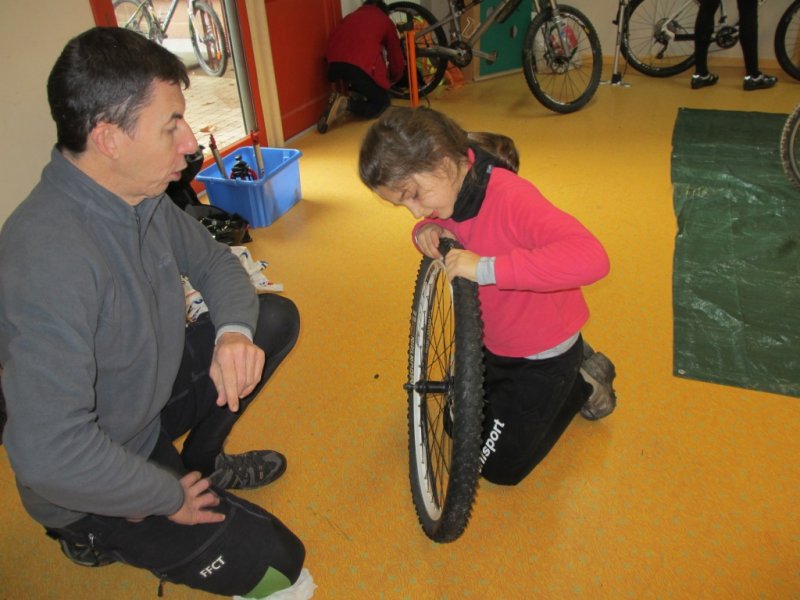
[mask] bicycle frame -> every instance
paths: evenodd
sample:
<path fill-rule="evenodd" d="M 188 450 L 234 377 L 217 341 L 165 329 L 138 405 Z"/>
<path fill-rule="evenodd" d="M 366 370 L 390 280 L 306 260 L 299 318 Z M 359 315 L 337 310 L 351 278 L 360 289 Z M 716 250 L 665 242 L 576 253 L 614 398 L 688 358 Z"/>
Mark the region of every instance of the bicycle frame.
<path fill-rule="evenodd" d="M 475 44 L 479 41 L 491 25 L 495 23 L 504 9 L 515 0 L 507 0 L 499 5 L 485 20 L 481 21 L 476 30 L 467 36 L 459 21 L 460 17 L 471 9 L 481 4 L 483 0 L 473 0 L 468 3 L 462 3 L 455 0 L 448 0 L 449 13 L 445 17 L 429 27 L 415 31 L 415 37 L 422 37 L 436 29 L 446 27 L 449 32 L 447 37 L 451 46 L 466 46 L 470 48 L 471 55 L 492 62 L 496 59 L 496 52 L 487 52 L 474 49 Z M 463 55 L 463 50 L 451 47 L 434 46 L 426 49 L 418 49 L 417 56 L 423 57 L 444 56 L 459 65 L 459 60 Z M 559 10 L 556 0 L 533 0 L 533 14 L 547 10 L 551 10 L 555 18 L 559 18 Z M 562 38 L 562 43 L 567 43 Z"/>
<path fill-rule="evenodd" d="M 168 37 L 167 30 L 176 11 L 178 6 L 179 0 L 172 0 L 166 14 L 163 19 L 157 14 L 152 0 L 142 0 L 134 14 L 130 18 L 128 23 L 118 25 L 122 27 L 127 27 L 131 20 L 135 19 L 141 11 L 145 10 L 149 12 L 151 19 L 157 30 L 157 42 L 162 43 L 164 39 Z M 193 13 L 194 0 L 187 0 L 187 8 L 190 19 Z"/>

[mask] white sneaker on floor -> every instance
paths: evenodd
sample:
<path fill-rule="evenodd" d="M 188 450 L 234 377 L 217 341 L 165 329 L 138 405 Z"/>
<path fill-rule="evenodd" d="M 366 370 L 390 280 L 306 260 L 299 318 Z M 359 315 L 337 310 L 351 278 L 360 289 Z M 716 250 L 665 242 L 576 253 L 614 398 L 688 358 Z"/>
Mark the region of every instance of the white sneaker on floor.
<path fill-rule="evenodd" d="M 264 598 L 258 600 L 308 600 L 313 597 L 314 591 L 317 587 L 307 568 L 303 568 L 296 582 L 291 587 L 275 592 Z M 245 598 L 238 596 L 233 596 L 234 600 L 246 600 Z"/>

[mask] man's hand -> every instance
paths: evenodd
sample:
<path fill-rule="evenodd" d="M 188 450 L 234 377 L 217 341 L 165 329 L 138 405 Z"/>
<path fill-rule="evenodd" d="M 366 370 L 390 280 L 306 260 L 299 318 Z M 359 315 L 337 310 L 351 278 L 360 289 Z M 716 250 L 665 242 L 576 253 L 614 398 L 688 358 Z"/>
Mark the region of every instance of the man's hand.
<path fill-rule="evenodd" d="M 471 281 L 477 281 L 477 268 L 480 260 L 480 256 L 470 251 L 461 249 L 451 249 L 447 254 L 445 258 L 445 264 L 448 277 L 451 281 L 456 277 L 460 276 Z"/>
<path fill-rule="evenodd" d="M 210 483 L 208 479 L 204 479 L 199 472 L 191 472 L 179 480 L 184 493 L 184 502 L 180 509 L 167 517 L 172 521 L 182 525 L 193 525 L 220 522 L 226 518 L 224 514 L 215 512 L 208 509 L 219 505 L 220 499 L 209 489 Z"/>
<path fill-rule="evenodd" d="M 215 347 L 210 368 L 209 375 L 215 386 L 218 393 L 216 404 L 221 407 L 227 405 L 231 411 L 236 412 L 239 408 L 239 400 L 249 394 L 260 380 L 265 362 L 265 356 L 263 350 L 254 344 L 245 336 L 239 333 L 229 332 L 221 335 Z"/>

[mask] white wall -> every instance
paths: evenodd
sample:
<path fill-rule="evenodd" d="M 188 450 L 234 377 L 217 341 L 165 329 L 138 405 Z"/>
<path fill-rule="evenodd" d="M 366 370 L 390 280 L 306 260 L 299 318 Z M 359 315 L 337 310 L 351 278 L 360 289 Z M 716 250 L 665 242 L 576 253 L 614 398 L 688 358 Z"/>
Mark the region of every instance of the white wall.
<path fill-rule="evenodd" d="M 53 63 L 68 40 L 94 24 L 88 0 L 61 0 L 46 3 L 46 8 L 32 11 L 32 4 L 25 2 L 4 2 L 3 18 L 0 22 L 0 73 L 4 74 L 0 102 L 0 138 L 3 144 L 0 178 L 3 184 L 0 200 L 0 225 L 26 196 L 39 179 L 42 168 L 48 162 L 51 149 L 55 141 L 55 128 L 49 112 L 46 93 L 46 81 Z"/>

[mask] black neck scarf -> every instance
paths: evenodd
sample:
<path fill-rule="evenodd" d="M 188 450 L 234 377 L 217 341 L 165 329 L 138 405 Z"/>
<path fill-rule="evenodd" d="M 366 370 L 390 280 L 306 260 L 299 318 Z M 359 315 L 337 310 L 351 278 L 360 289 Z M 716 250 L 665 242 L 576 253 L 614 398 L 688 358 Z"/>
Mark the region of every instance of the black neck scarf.
<path fill-rule="evenodd" d="M 497 158 L 477 146 L 470 145 L 470 149 L 474 152 L 475 159 L 465 177 L 464 181 L 456 199 L 453 213 L 451 217 L 454 221 L 459 222 L 475 217 L 478 213 L 483 202 L 493 166 L 504 166 Z"/>

